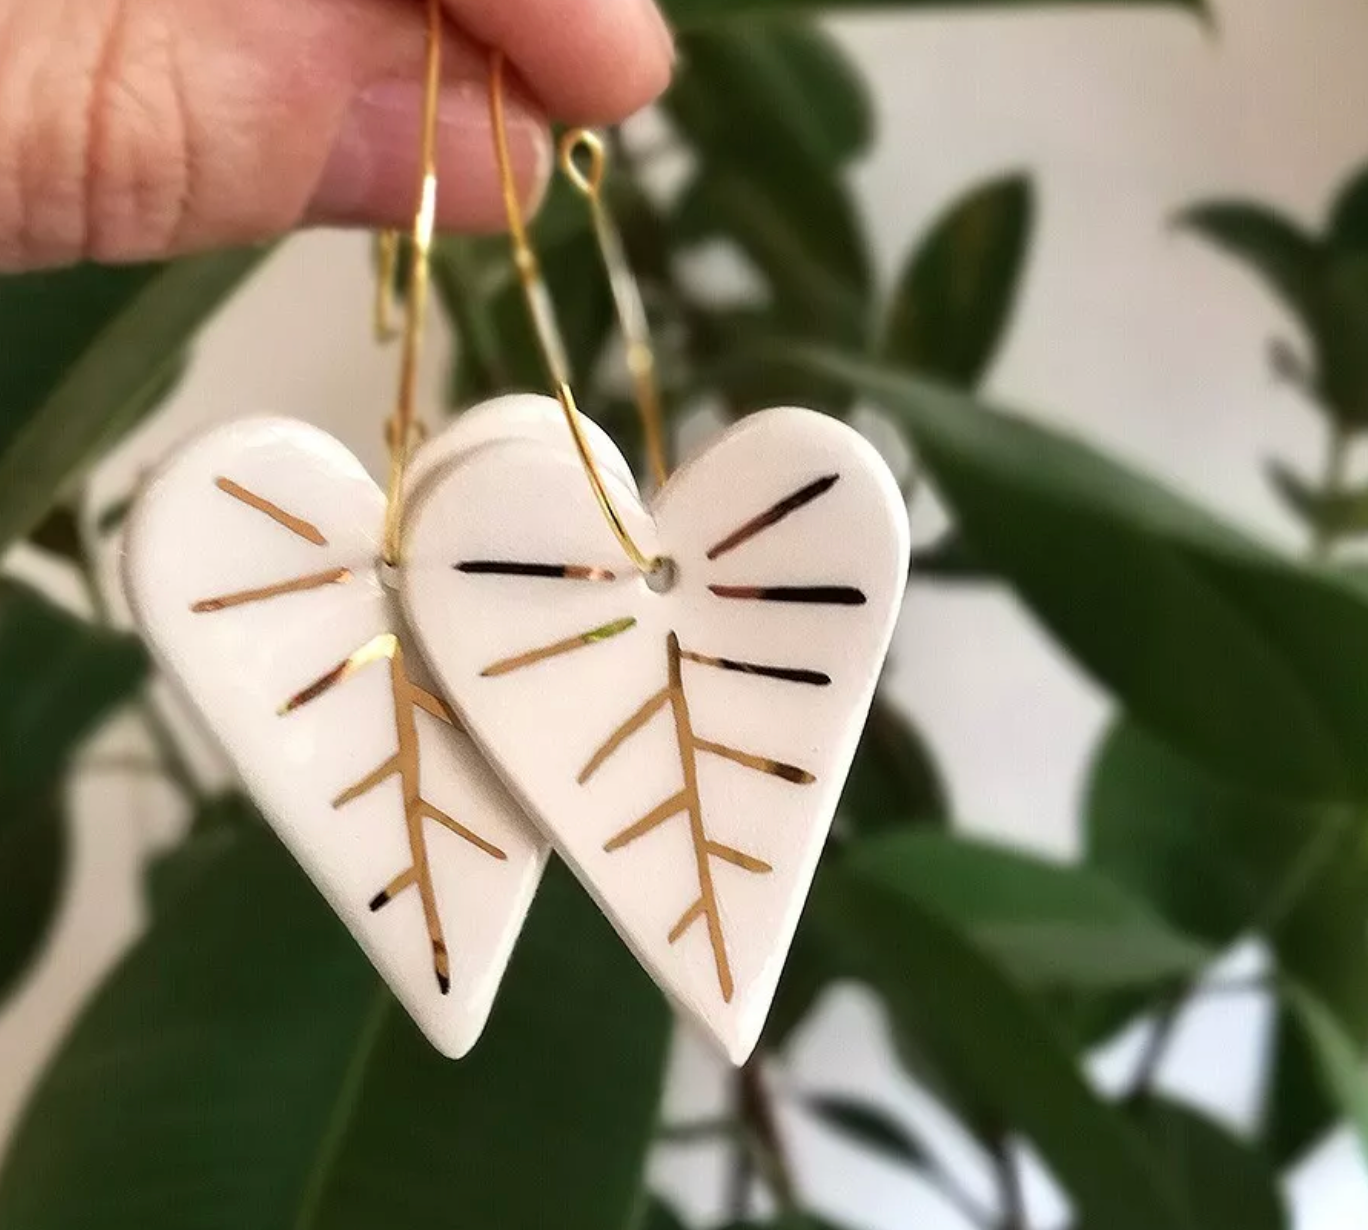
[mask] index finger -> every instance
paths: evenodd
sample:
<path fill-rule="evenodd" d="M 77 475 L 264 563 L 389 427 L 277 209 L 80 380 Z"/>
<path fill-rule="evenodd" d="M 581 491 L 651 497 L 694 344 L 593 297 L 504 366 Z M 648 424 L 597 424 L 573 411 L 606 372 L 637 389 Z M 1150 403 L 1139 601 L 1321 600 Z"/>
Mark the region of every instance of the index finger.
<path fill-rule="evenodd" d="M 654 100 L 668 85 L 674 58 L 672 35 L 654 0 L 443 0 L 448 12 L 456 23 L 482 41 L 504 51 L 530 89 L 552 116 L 569 122 L 604 123 L 618 121 Z"/>

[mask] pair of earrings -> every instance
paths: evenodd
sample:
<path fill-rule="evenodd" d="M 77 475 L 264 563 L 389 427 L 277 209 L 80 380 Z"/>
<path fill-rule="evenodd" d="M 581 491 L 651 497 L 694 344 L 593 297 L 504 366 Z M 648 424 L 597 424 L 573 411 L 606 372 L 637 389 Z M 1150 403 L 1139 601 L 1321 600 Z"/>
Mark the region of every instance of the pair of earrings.
<path fill-rule="evenodd" d="M 615 444 L 576 410 L 550 306 L 511 185 L 502 115 L 502 60 L 495 58 L 490 95 L 518 265 L 558 398 L 510 396 L 468 410 L 445 431 L 414 449 L 414 383 L 434 214 L 433 106 L 425 118 L 422 202 L 415 225 L 399 408 L 389 427 L 393 464 L 388 498 L 341 443 L 305 423 L 266 419 L 231 423 L 190 444 L 148 484 L 128 524 L 125 578 L 134 612 L 154 652 L 220 742 L 261 809 L 433 1044 L 455 1058 L 478 1040 L 552 846 L 565 859 L 663 990 L 739 1065 L 757 1042 L 866 718 L 900 605 L 908 555 L 907 513 L 897 485 L 876 451 L 849 427 L 806 409 L 773 409 L 748 418 L 666 480 L 644 317 L 598 194 L 602 151 L 581 184 L 594 207 L 647 422 L 660 489 L 646 502 Z M 427 78 L 435 99 L 441 24 L 434 0 Z"/>

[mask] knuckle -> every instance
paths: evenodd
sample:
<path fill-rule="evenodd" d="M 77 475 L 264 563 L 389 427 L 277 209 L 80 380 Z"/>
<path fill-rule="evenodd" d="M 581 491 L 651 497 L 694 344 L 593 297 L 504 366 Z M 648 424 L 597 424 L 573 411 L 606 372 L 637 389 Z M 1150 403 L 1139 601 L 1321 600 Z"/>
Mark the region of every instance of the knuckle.
<path fill-rule="evenodd" d="M 175 248 L 192 191 L 188 114 L 171 27 L 156 18 L 155 7 L 123 2 L 87 81 L 87 107 L 80 172 L 83 221 L 83 255 L 98 260 L 138 259 Z"/>
<path fill-rule="evenodd" d="M 89 22 L 59 24 L 54 21 L 0 32 L 0 63 L 5 67 L 0 86 L 0 264 L 18 268 L 87 258 L 110 261 L 134 259 L 164 250 L 177 234 L 188 194 L 190 168 L 186 154 L 184 110 L 176 89 L 167 27 L 156 21 L 155 7 L 124 0 L 93 4 Z"/>

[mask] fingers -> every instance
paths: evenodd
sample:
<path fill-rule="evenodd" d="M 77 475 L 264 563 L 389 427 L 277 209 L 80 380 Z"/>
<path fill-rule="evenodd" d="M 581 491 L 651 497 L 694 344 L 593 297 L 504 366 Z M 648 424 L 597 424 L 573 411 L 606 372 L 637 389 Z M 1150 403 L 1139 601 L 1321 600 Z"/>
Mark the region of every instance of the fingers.
<path fill-rule="evenodd" d="M 654 0 L 443 0 L 457 24 L 487 44 L 503 48 L 522 73 L 533 92 L 557 118 L 582 124 L 618 121 L 655 99 L 668 85 L 674 57 L 672 36 Z"/>
<path fill-rule="evenodd" d="M 88 257 L 110 261 L 153 258 L 213 245 L 258 241 L 304 222 L 401 224 L 411 216 L 416 183 L 426 25 L 420 0 L 81 0 L 79 22 L 72 6 L 44 0 L 11 0 L 0 15 L 0 268 L 24 268 Z M 540 97 L 566 118 L 609 120 L 647 102 L 669 75 L 668 45 L 650 23 L 652 9 L 636 0 L 445 0 L 449 14 L 470 23 L 469 35 L 452 28 L 446 39 L 437 142 L 441 182 L 438 219 L 443 229 L 488 229 L 504 223 L 487 104 L 488 53 L 476 38 L 504 46 L 527 85 L 509 81 L 509 143 L 520 191 L 528 202 L 540 195 L 553 161 Z"/>

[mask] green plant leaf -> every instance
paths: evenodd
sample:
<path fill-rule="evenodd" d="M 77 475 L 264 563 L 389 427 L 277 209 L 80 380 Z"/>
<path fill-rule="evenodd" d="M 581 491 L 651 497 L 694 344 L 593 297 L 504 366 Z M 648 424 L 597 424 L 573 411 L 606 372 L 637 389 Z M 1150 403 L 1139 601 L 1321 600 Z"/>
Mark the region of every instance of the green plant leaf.
<path fill-rule="evenodd" d="M 885 1111 L 858 1100 L 834 1095 L 808 1096 L 804 1101 L 805 1107 L 826 1126 L 868 1151 L 910 1166 L 918 1166 L 926 1160 L 926 1153 L 914 1138 Z"/>
<path fill-rule="evenodd" d="M 1189 1107 L 1150 1097 L 1132 1110 L 1143 1134 L 1159 1162 L 1180 1187 L 1190 1224 L 1206 1230 L 1290 1230 L 1289 1215 L 1273 1170 L 1266 1159 L 1224 1129 Z M 1106 1230 L 1110 1223 L 1087 1222 L 1079 1230 Z"/>
<path fill-rule="evenodd" d="M 810 908 L 834 943 L 845 946 L 853 967 L 881 993 L 901 1033 L 914 1037 L 940 1061 L 947 1062 L 994 1113 L 1031 1141 L 1074 1202 L 1081 1218 L 1107 1230 L 1196 1230 L 1164 1176 L 1119 1108 L 1106 1104 L 1091 1090 L 1042 1012 L 997 965 L 918 903 L 915 897 L 863 872 L 830 867 L 820 880 Z"/>
<path fill-rule="evenodd" d="M 1319 491 L 1284 464 L 1274 461 L 1267 466 L 1270 480 L 1288 508 L 1308 526 L 1327 536 L 1346 537 L 1368 533 L 1368 486 L 1332 494 Z"/>
<path fill-rule="evenodd" d="M 677 26 L 684 29 L 721 23 L 726 20 L 762 15 L 809 12 L 873 11 L 891 9 L 948 13 L 959 11 L 978 12 L 988 10 L 1094 8 L 1178 8 L 1206 18 L 1210 13 L 1205 0 L 663 0 L 663 8 Z"/>
<path fill-rule="evenodd" d="M 900 830 L 913 823 L 940 825 L 953 813 L 948 794 L 935 759 L 912 721 L 883 697 L 878 697 L 872 707 L 838 810 L 852 833 L 867 836 L 892 830 Z"/>
<path fill-rule="evenodd" d="M 446 237 L 439 243 L 433 258 L 433 284 L 460 334 L 450 400 L 457 409 L 514 388 L 545 388 L 548 375 L 504 235 L 480 238 Z M 610 287 L 603 269 L 588 212 L 578 194 L 564 177 L 557 177 L 530 231 L 552 300 L 577 388 L 586 388 L 612 331 L 614 313 Z"/>
<path fill-rule="evenodd" d="M 1329 231 L 1331 247 L 1343 252 L 1368 249 L 1368 166 L 1365 166 L 1345 184 L 1332 208 Z"/>
<path fill-rule="evenodd" d="M 148 662 L 137 638 L 100 629 L 68 613 L 28 587 L 15 581 L 0 580 L 0 678 L 5 682 L 0 698 L 0 798 L 11 800 L 41 797 L 50 792 L 80 742 L 119 704 L 132 696 L 146 677 Z"/>
<path fill-rule="evenodd" d="M 730 1223 L 722 1230 L 845 1230 L 835 1223 L 808 1214 L 791 1214 L 780 1216 L 775 1220 L 762 1222 L 748 1221 Z"/>
<path fill-rule="evenodd" d="M 34 527 L 27 540 L 29 544 L 63 561 L 80 566 L 83 562 L 85 553 L 78 511 L 70 505 L 60 504 L 53 507 L 41 523 Z"/>
<path fill-rule="evenodd" d="M 51 795 L 38 798 L 0 801 L 0 1005 L 16 989 L 31 966 L 51 930 L 61 898 L 68 856 L 68 839 L 63 812 L 58 799 Z"/>
<path fill-rule="evenodd" d="M 667 1203 L 658 1197 L 652 1197 L 638 1230 L 686 1230 L 684 1223 Z"/>
<path fill-rule="evenodd" d="M 730 29 L 685 33 L 680 43 L 681 70 L 666 105 L 705 154 L 733 162 L 758 157 L 765 174 L 776 173 L 786 164 L 800 170 L 845 163 L 863 151 L 872 140 L 874 125 L 871 97 L 859 69 L 835 40 L 814 23 L 798 20 L 774 20 Z"/>
<path fill-rule="evenodd" d="M 1354 1128 L 1364 1154 L 1368 1157 L 1368 1072 L 1364 1066 L 1362 1050 L 1345 1031 L 1335 1016 L 1311 994 L 1298 987 L 1283 985 L 1284 1001 L 1295 1014 L 1304 1030 L 1318 1065 L 1322 1080 Z"/>
<path fill-rule="evenodd" d="M 1131 723 L 1122 723 L 1106 737 L 1094 762 L 1085 808 L 1087 861 L 1147 901 L 1184 932 L 1223 946 L 1255 929 L 1268 935 L 1282 969 L 1320 999 L 1358 1035 L 1368 1037 L 1368 859 L 1362 812 L 1348 806 L 1295 804 L 1233 784 L 1192 763 Z"/>
<path fill-rule="evenodd" d="M 848 863 L 868 881 L 886 886 L 951 924 L 1024 985 L 1034 988 L 1122 988 L 1164 983 L 1199 970 L 1211 957 L 1209 949 L 1180 935 L 1152 911 L 1105 878 L 1085 868 L 1051 863 L 1017 851 L 938 833 L 914 832 L 857 843 L 847 852 Z"/>
<path fill-rule="evenodd" d="M 833 151 L 850 142 L 849 121 L 828 120 L 830 98 L 817 98 L 818 90 L 846 98 L 837 111 L 850 111 L 850 80 L 839 85 L 829 72 L 807 82 L 803 63 L 793 60 L 792 34 L 777 37 L 768 25 L 692 34 L 681 42 L 681 69 L 663 104 L 676 129 L 700 155 L 700 171 L 677 203 L 674 220 L 675 239 L 686 245 L 717 239 L 733 241 L 772 286 L 774 310 L 786 325 L 804 335 L 834 337 L 853 345 L 864 338 L 872 275 L 863 228 L 833 158 Z M 845 135 L 830 128 L 834 121 L 845 125 Z"/>
<path fill-rule="evenodd" d="M 175 902 L 101 990 L 74 1029 L 28 1106 L 0 1179 L 0 1224 L 34 1230 L 81 1225 L 147 1230 L 219 1230 L 223 1227 L 291 1227 L 300 1230 L 372 1230 L 397 1223 L 527 1230 L 628 1230 L 640 1217 L 645 1159 L 658 1108 L 669 1015 L 599 913 L 562 870 L 554 866 L 540 893 L 481 1048 L 457 1065 L 433 1053 L 383 988 L 329 910 L 266 831 L 249 828 L 195 889 Z"/>
<path fill-rule="evenodd" d="M 911 582 L 929 580 L 937 582 L 982 584 L 993 583 L 996 579 L 973 554 L 969 544 L 952 529 L 927 546 L 914 550 L 912 558 Z"/>
<path fill-rule="evenodd" d="M 893 296 L 881 349 L 881 358 L 891 366 L 916 371 L 964 387 L 975 387 L 985 376 L 1012 317 L 1034 228 L 1034 197 L 1030 179 L 1016 174 L 981 185 L 950 207 L 912 254 Z"/>
<path fill-rule="evenodd" d="M 0 370 L 0 549 L 18 539 L 39 523 L 65 487 L 153 407 L 179 369 L 185 347 L 265 254 L 254 249 L 193 257 L 167 265 L 112 269 L 90 266 L 50 273 L 28 274 L 0 280 L 0 330 L 7 339 Z"/>
<path fill-rule="evenodd" d="M 1214 201 L 1191 208 L 1179 216 L 1178 225 L 1190 229 L 1251 268 L 1313 335 L 1317 332 L 1321 317 L 1320 286 L 1323 257 L 1315 240 L 1291 220 L 1265 206 L 1250 202 Z"/>
<path fill-rule="evenodd" d="M 135 638 L 104 632 L 73 616 L 22 583 L 0 579 L 0 735 L 0 1000 L 13 989 L 48 935 L 59 903 L 66 865 L 67 839 L 59 779 L 82 741 L 119 704 L 132 696 L 145 678 L 147 658 Z"/>
<path fill-rule="evenodd" d="M 791 361 L 846 380 L 888 411 L 911 438 L 930 477 L 976 555 L 1012 586 L 1080 663 L 1146 725 L 1177 747 L 1232 776 L 1296 797 L 1351 799 L 1368 797 L 1368 591 L 1331 571 L 1286 560 L 1160 486 L 1059 432 L 983 405 L 962 394 L 861 364 L 794 351 Z"/>
<path fill-rule="evenodd" d="M 1360 428 L 1368 424 L 1368 247 L 1332 257 L 1321 281 L 1321 310 L 1315 333 L 1319 354 L 1321 398 L 1338 423 Z"/>
<path fill-rule="evenodd" d="M 1271 1159 L 1280 1167 L 1292 1167 L 1345 1116 L 1347 1109 L 1342 1103 L 1342 1092 L 1327 1081 L 1319 1050 L 1299 1012 L 1280 1002 L 1274 1024 L 1274 1035 L 1260 1124 L 1260 1138 Z"/>
<path fill-rule="evenodd" d="M 827 178 L 810 183 L 802 194 L 776 198 L 747 173 L 724 166 L 710 169 L 687 187 L 677 204 L 673 224 L 678 242 L 687 247 L 717 238 L 732 241 L 771 285 L 773 318 L 791 336 L 810 336 L 862 346 L 867 324 L 866 291 L 851 279 L 859 273 L 848 266 L 848 245 L 854 228 L 853 214 L 840 186 Z"/>
<path fill-rule="evenodd" d="M 805 917 L 798 929 L 783 970 L 775 997 L 764 1027 L 763 1049 L 778 1052 L 791 1038 L 793 1033 L 808 1017 L 825 991 L 848 973 L 848 967 Z"/>

